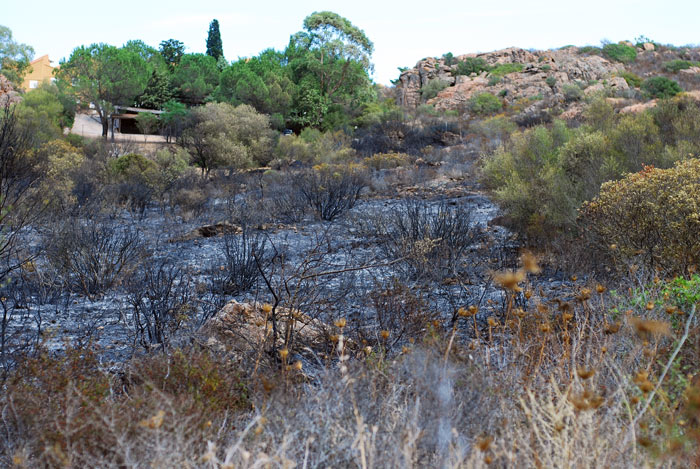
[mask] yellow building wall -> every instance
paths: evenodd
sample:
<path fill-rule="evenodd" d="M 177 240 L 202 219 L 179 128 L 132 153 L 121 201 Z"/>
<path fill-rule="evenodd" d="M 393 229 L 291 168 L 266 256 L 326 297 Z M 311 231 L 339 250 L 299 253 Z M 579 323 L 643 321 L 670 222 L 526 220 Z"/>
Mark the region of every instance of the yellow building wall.
<path fill-rule="evenodd" d="M 55 67 L 52 66 L 47 54 L 43 56 L 38 58 L 31 62 L 30 67 L 30 71 L 26 73 L 22 87 L 25 92 L 37 87 L 44 81 L 50 81 L 53 77 L 53 71 Z"/>

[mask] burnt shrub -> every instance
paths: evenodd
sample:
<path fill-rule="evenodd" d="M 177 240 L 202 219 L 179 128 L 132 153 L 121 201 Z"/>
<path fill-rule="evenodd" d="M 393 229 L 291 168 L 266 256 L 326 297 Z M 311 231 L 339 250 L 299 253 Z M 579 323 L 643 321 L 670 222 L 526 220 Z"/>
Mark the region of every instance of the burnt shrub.
<path fill-rule="evenodd" d="M 135 340 L 145 347 L 158 346 L 164 349 L 168 347 L 173 337 L 183 326 L 191 321 L 196 312 L 193 294 L 194 290 L 190 276 L 184 271 L 167 260 L 147 264 L 141 274 L 132 276 L 127 284 L 128 296 L 131 307 L 131 320 L 134 328 Z"/>
<path fill-rule="evenodd" d="M 121 282 L 123 278 L 135 270 L 146 253 L 139 231 L 131 226 L 118 224 L 109 220 L 70 219 L 55 228 L 53 233 L 46 241 L 48 262 L 71 289 L 90 295 L 103 293 Z"/>
<path fill-rule="evenodd" d="M 347 165 L 347 166 L 323 164 L 317 166 L 310 170 L 298 173 L 294 181 L 295 185 L 306 202 L 322 220 L 331 221 L 353 208 L 362 191 L 367 185 L 368 179 L 364 168 L 357 165 Z"/>
<path fill-rule="evenodd" d="M 652 269 L 660 268 L 672 273 L 684 273 L 698 266 L 700 259 L 700 159 L 689 159 L 669 169 L 646 168 L 639 172 L 631 174 L 618 181 L 603 184 L 599 196 L 582 206 L 579 220 L 591 243 L 611 256 L 622 261 L 633 261 L 641 263 Z"/>
<path fill-rule="evenodd" d="M 269 257 L 267 253 L 267 241 L 263 233 L 256 232 L 244 226 L 241 234 L 226 233 L 222 236 L 220 249 L 223 255 L 221 262 L 212 269 L 212 276 L 213 290 L 219 293 L 236 295 L 246 292 L 255 286 L 260 274 L 259 267 L 263 268 L 267 264 Z"/>
<path fill-rule="evenodd" d="M 450 205 L 445 201 L 434 203 L 412 199 L 407 199 L 398 203 L 390 213 L 377 215 L 371 222 L 371 229 L 378 240 L 380 247 L 388 258 L 401 260 L 399 267 L 406 275 L 412 278 L 428 277 L 433 278 L 440 278 L 445 275 L 454 274 L 459 268 L 460 261 L 470 246 L 474 244 L 481 236 L 481 229 L 474 225 L 471 208 L 463 204 Z"/>

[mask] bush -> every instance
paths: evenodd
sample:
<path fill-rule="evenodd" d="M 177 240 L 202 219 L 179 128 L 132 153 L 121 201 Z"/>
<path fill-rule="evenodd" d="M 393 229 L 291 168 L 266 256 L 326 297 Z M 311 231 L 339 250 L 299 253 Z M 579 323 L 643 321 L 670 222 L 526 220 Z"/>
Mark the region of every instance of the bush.
<path fill-rule="evenodd" d="M 629 63 L 635 60 L 637 55 L 637 51 L 635 47 L 620 43 L 616 44 L 609 43 L 611 44 L 605 44 L 602 48 L 602 53 L 608 58 L 612 60 L 624 63 Z"/>
<path fill-rule="evenodd" d="M 489 70 L 490 75 L 498 77 L 502 77 L 508 74 L 519 72 L 523 71 L 523 64 L 519 63 L 507 63 L 503 64 L 500 64 L 493 67 Z"/>
<path fill-rule="evenodd" d="M 449 86 L 449 85 L 446 81 L 438 79 L 434 79 L 429 81 L 421 88 L 421 95 L 423 100 L 426 101 L 436 97 L 439 93 L 441 91 Z"/>
<path fill-rule="evenodd" d="M 454 75 L 464 75 L 468 76 L 472 74 L 472 73 L 479 74 L 484 71 L 488 71 L 489 67 L 485 60 L 481 58 L 468 57 L 462 61 L 458 62 Z"/>
<path fill-rule="evenodd" d="M 675 96 L 683 90 L 677 82 L 668 78 L 661 76 L 657 76 L 645 80 L 641 86 L 642 91 L 648 96 L 652 98 L 667 98 Z"/>
<path fill-rule="evenodd" d="M 687 60 L 677 59 L 669 61 L 663 63 L 664 70 L 670 73 L 677 73 L 678 71 L 690 68 L 698 64 Z"/>
<path fill-rule="evenodd" d="M 546 78 L 545 83 L 549 86 L 553 88 L 556 84 L 556 79 L 554 76 L 550 76 Z"/>
<path fill-rule="evenodd" d="M 411 160 L 410 156 L 404 153 L 377 153 L 372 156 L 364 159 L 363 164 L 369 168 L 374 170 L 391 169 L 407 165 Z"/>
<path fill-rule="evenodd" d="M 355 165 L 345 166 L 322 164 L 299 174 L 295 179 L 294 183 L 307 203 L 321 219 L 331 221 L 353 207 L 358 199 L 362 190 L 367 184 L 367 177 L 362 168 Z"/>
<path fill-rule="evenodd" d="M 487 92 L 486 92 L 476 94 L 469 99 L 468 106 L 471 112 L 481 115 L 492 114 L 501 110 L 503 105 L 500 99 L 492 94 Z"/>
<path fill-rule="evenodd" d="M 632 72 L 624 71 L 619 73 L 619 76 L 625 79 L 625 80 L 629 86 L 635 88 L 639 88 L 643 82 L 642 78 Z"/>
<path fill-rule="evenodd" d="M 404 267 L 403 271 L 410 278 L 420 278 L 424 277 L 440 279 L 447 275 L 456 275 L 462 258 L 469 247 L 479 240 L 482 231 L 474 224 L 471 208 L 463 204 L 452 206 L 443 201 L 437 204 L 431 204 L 425 201 L 406 199 L 395 206 L 389 215 L 378 215 L 373 219 L 372 234 L 378 238 L 378 244 L 389 259 L 393 260 L 400 259 Z"/>
<path fill-rule="evenodd" d="M 118 225 L 116 222 L 88 220 L 67 220 L 63 226 L 56 230 L 47 242 L 47 258 L 58 273 L 71 288 L 87 295 L 101 294 L 122 281 L 127 275 L 135 271 L 137 265 L 144 255 L 143 240 L 139 232 L 131 227 Z"/>
<path fill-rule="evenodd" d="M 700 159 L 690 159 L 666 170 L 648 167 L 637 173 L 631 174 L 619 181 L 605 183 L 601 188 L 599 196 L 582 207 L 580 222 L 589 235 L 589 239 L 598 248 L 616 258 L 628 261 L 637 259 L 653 270 L 658 267 L 673 273 L 686 273 L 700 264 Z"/>
<path fill-rule="evenodd" d="M 193 289 L 191 280 L 186 273 L 166 260 L 158 262 L 148 263 L 141 274 L 132 276 L 129 280 L 127 286 L 129 302 L 132 308 L 131 317 L 137 341 L 148 350 L 153 346 L 159 346 L 164 349 L 169 346 L 172 338 L 183 325 L 192 319 L 195 308 L 193 304 Z"/>
<path fill-rule="evenodd" d="M 574 84 L 564 84 L 562 87 L 562 93 L 564 97 L 567 102 L 579 101 L 583 97 L 583 93 L 580 87 Z"/>
<path fill-rule="evenodd" d="M 244 225 L 242 234 L 227 233 L 222 237 L 221 248 L 224 257 L 221 265 L 214 266 L 213 273 L 214 290 L 218 293 L 236 295 L 246 292 L 255 286 L 260 274 L 258 266 L 262 268 L 266 265 L 267 253 L 267 242 L 263 234 L 254 232 Z"/>

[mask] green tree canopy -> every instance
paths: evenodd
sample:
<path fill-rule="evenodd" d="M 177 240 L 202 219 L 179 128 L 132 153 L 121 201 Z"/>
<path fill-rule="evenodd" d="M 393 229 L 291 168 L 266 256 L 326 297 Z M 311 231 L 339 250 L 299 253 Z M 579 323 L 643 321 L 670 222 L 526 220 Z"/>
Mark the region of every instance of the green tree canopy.
<path fill-rule="evenodd" d="M 160 43 L 160 53 L 166 63 L 171 71 L 179 64 L 182 57 L 184 55 L 185 49 L 184 43 L 175 39 L 168 39 Z"/>
<path fill-rule="evenodd" d="M 212 57 L 217 61 L 218 61 L 220 57 L 223 57 L 223 47 L 219 27 L 219 23 L 217 19 L 214 19 L 210 24 L 208 33 L 208 37 L 206 43 L 206 54 Z"/>
<path fill-rule="evenodd" d="M 184 102 L 191 105 L 202 104 L 219 83 L 219 71 L 216 60 L 212 57 L 204 54 L 184 54 L 181 59 L 173 74 L 171 83 L 176 90 L 179 98 Z"/>
<path fill-rule="evenodd" d="M 93 103 L 102 123 L 103 131 L 103 136 L 107 136 L 109 115 L 116 105 L 130 105 L 134 103 L 136 97 L 143 93 L 152 69 L 139 53 L 127 48 L 118 48 L 105 44 L 93 44 L 89 46 L 82 46 L 75 49 L 68 60 L 61 64 L 58 75 L 63 84 L 70 87 L 81 102 L 86 103 Z"/>
<path fill-rule="evenodd" d="M 241 169 L 269 161 L 273 145 L 268 116 L 257 113 L 251 106 L 243 105 L 234 107 L 226 103 L 210 103 L 194 109 L 190 113 L 190 121 L 182 134 L 178 139 L 178 143 L 191 154 L 193 164 L 201 168 L 205 174 L 215 168 Z"/>
<path fill-rule="evenodd" d="M 0 25 L 0 74 L 4 75 L 13 85 L 15 88 L 19 88 L 22 82 L 24 75 L 28 69 L 34 54 L 34 50 L 31 46 L 14 41 L 10 28 Z"/>
<path fill-rule="evenodd" d="M 292 36 L 285 52 L 292 72 L 293 81 L 298 84 L 298 90 L 294 100 L 292 119 L 298 126 L 312 125 L 317 127 L 330 128 L 359 115 L 364 104 L 373 96 L 369 74 L 372 68 L 370 60 L 373 49 L 373 44 L 360 29 L 356 27 L 346 19 L 332 12 L 314 12 L 304 20 L 304 30 Z M 323 122 L 329 112 L 335 116 L 330 122 Z"/>
<path fill-rule="evenodd" d="M 242 59 L 234 63 L 222 72 L 219 86 L 216 92 L 217 99 L 235 104 L 247 104 L 253 106 L 257 111 L 271 115 L 279 115 L 282 120 L 286 119 L 289 114 L 293 98 L 296 92 L 296 86 L 291 80 L 290 71 L 286 66 L 286 61 L 284 55 L 269 48 L 256 57 L 248 59 Z"/>

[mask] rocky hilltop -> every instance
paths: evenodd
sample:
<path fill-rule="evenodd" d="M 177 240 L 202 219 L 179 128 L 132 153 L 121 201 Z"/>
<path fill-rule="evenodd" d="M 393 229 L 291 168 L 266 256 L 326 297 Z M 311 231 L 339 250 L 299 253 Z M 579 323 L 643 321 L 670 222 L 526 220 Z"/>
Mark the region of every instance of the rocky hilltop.
<path fill-rule="evenodd" d="M 568 111 L 572 115 L 577 113 L 576 102 L 584 96 L 597 92 L 618 100 L 618 107 L 634 106 L 646 100 L 638 88 L 641 80 L 658 75 L 665 75 L 678 82 L 687 91 L 700 90 L 700 50 L 696 48 L 679 48 L 658 45 L 650 42 L 635 45 L 627 42 L 621 43 L 637 54 L 633 59 L 624 64 L 604 55 L 599 47 L 580 48 L 571 46 L 555 50 L 531 51 L 514 47 L 486 53 L 424 58 L 412 68 L 403 71 L 396 83 L 398 103 L 405 107 L 415 108 L 422 104 L 429 104 L 439 111 L 467 111 L 469 101 L 474 95 L 486 92 L 500 98 L 505 108 L 521 103 L 519 111 L 525 116 L 532 116 L 543 110 L 558 107 L 560 112 Z M 465 74 L 464 62 L 483 64 L 483 70 Z M 424 91 L 430 82 L 439 91 L 435 97 Z M 684 63 L 683 69 L 669 69 L 669 63 Z"/>

